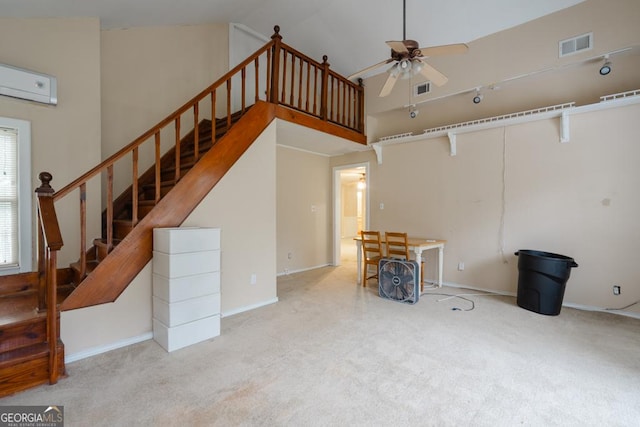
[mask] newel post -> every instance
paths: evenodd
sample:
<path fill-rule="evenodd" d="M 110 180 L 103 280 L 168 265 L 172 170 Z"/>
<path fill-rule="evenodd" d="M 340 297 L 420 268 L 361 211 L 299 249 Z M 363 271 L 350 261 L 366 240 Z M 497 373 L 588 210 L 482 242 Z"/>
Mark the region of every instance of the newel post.
<path fill-rule="evenodd" d="M 322 120 L 327 121 L 328 119 L 328 88 L 329 74 L 329 70 L 328 55 L 323 55 L 322 72 L 321 97 L 321 116 Z"/>
<path fill-rule="evenodd" d="M 38 240 L 37 244 L 38 252 L 38 257 L 37 261 L 38 265 L 38 279 L 39 284 L 38 289 L 38 311 L 43 311 L 46 307 L 46 285 L 47 281 L 46 274 L 47 270 L 46 266 L 45 245 L 42 221 L 40 207 L 41 203 L 40 202 L 41 198 L 52 197 L 54 191 L 50 184 L 52 180 L 52 175 L 47 172 L 41 172 L 38 177 L 42 184 L 35 190 L 37 197 L 37 232 Z"/>
<path fill-rule="evenodd" d="M 278 104 L 279 85 L 280 77 L 281 46 L 282 36 L 279 34 L 280 28 L 277 24 L 274 28 L 274 33 L 271 38 L 274 42 L 273 49 L 272 62 L 271 85 L 271 90 L 269 102 Z"/>
<path fill-rule="evenodd" d="M 47 338 L 49 346 L 49 383 L 56 384 L 58 377 L 58 357 L 57 344 L 58 340 L 57 307 L 57 253 L 63 245 L 54 205 L 54 190 L 49 186 L 53 176 L 47 172 L 42 172 L 38 175 L 42 185 L 36 189 L 38 214 L 38 251 L 39 257 L 38 261 L 39 287 L 38 294 L 39 300 L 38 304 L 40 309 L 46 306 L 47 314 Z"/>

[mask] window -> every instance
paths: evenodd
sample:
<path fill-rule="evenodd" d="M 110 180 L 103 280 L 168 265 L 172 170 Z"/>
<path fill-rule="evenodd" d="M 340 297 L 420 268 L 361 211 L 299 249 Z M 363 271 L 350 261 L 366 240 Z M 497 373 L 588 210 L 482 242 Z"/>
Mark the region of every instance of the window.
<path fill-rule="evenodd" d="M 31 209 L 30 152 L 30 123 L 22 120 L 9 119 L 0 117 L 0 274 L 11 274 L 31 271 L 32 248 L 31 235 Z"/>

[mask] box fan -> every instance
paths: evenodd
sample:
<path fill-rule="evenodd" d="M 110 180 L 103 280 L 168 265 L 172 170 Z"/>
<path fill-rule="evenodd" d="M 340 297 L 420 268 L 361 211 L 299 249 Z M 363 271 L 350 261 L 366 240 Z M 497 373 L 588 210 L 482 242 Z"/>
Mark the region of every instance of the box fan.
<path fill-rule="evenodd" d="M 403 303 L 415 304 L 419 299 L 419 267 L 416 261 L 409 260 L 391 259 L 382 258 L 379 262 L 379 293 L 380 297 Z"/>

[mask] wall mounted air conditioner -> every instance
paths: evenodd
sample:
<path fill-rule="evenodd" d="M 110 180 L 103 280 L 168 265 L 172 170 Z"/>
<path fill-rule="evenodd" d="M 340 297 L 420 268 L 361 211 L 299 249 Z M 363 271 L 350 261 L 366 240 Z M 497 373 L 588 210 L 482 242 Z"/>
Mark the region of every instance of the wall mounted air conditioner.
<path fill-rule="evenodd" d="M 0 95 L 2 95 L 53 105 L 57 105 L 57 81 L 55 77 L 40 73 L 3 64 L 0 64 Z"/>

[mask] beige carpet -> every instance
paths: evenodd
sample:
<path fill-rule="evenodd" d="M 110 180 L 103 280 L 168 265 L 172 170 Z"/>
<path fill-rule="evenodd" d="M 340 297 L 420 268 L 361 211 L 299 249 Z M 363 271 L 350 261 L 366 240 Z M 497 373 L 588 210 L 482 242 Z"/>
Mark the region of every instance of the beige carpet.
<path fill-rule="evenodd" d="M 0 400 L 0 405 L 65 405 L 66 426 L 431 426 L 553 426 L 636 426 L 640 424 L 640 320 L 606 313 L 593 313 L 564 308 L 559 316 L 544 316 L 519 308 L 512 297 L 471 296 L 476 308 L 459 298 L 437 302 L 442 296 L 424 295 L 416 305 L 402 304 L 378 298 L 377 289 L 355 286 L 355 267 L 349 260 L 343 267 L 322 269 L 281 277 L 278 284 L 279 303 L 222 320 L 222 336 L 169 354 L 152 340 L 67 365 L 69 376 L 54 386 L 45 386 Z M 464 290 L 445 288 L 437 292 L 460 293 Z"/>

